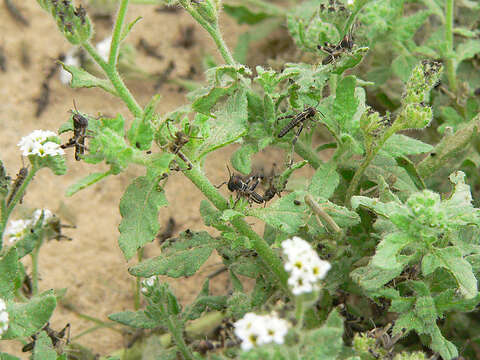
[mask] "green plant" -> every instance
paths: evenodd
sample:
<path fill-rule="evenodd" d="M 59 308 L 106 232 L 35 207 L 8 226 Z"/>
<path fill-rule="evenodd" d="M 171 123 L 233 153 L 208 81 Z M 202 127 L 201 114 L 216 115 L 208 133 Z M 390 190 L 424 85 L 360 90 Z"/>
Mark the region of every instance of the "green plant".
<path fill-rule="evenodd" d="M 80 158 L 88 164 L 107 163 L 109 171 L 92 173 L 69 188 L 68 196 L 137 164 L 145 168 L 145 174 L 131 181 L 120 202 L 119 245 L 127 261 L 136 255 L 139 262 L 128 270 L 137 279 L 134 310 L 109 315 L 111 320 L 133 328 L 150 329 L 163 345 L 155 348 L 162 359 L 238 358 L 243 359 L 422 359 L 434 353 L 447 360 L 457 357 L 461 347 L 472 357 L 476 349 L 468 347 L 468 341 L 478 342 L 479 323 L 472 311 L 480 301 L 478 287 L 480 218 L 464 174 L 477 186 L 479 104 L 472 91 L 477 77 L 469 77 L 480 47 L 472 18 L 466 16 L 460 27 L 453 27 L 454 1 L 358 0 L 344 4 L 308 0 L 288 10 L 259 0 L 223 4 L 218 0 L 182 0 L 161 2 L 184 8 L 210 35 L 225 63 L 207 69 L 205 84 L 198 84 L 188 95 L 190 103 L 162 116 L 155 111 L 160 96 L 155 95 L 142 107 L 122 80 L 118 65 L 119 48 L 138 20 L 125 24 L 129 0 L 120 0 L 107 60 L 91 43 L 93 26 L 84 9 L 67 1 L 37 0 L 41 7 L 52 15 L 68 42 L 82 47 L 103 71 L 103 78 L 74 65 L 62 65 L 72 76 L 71 87 L 98 87 L 119 98 L 127 107 L 132 117 L 97 118 L 79 112 L 88 122 L 88 151 Z M 45 210 L 14 235 L 20 240 L 0 254 L 0 298 L 5 299 L 11 326 L 2 338 L 26 338 L 39 332 L 50 317 L 59 294 L 50 291 L 38 294 L 34 265 L 33 297 L 27 301 L 18 291 L 26 273 L 18 260 L 31 252 L 34 263 L 50 225 Z M 282 72 L 256 65 L 255 71 L 238 60 L 246 59 L 250 31 L 242 35 L 234 55 L 225 44 L 217 21 L 222 5 L 228 14 L 267 33 L 285 19 L 290 33 L 299 49 L 312 54 L 309 62 L 282 63 Z M 159 233 L 158 210 L 169 204 L 164 191 L 171 171 L 179 171 L 205 195 L 199 210 L 205 224 L 219 231 L 216 237 L 204 231 L 185 231 L 176 239 L 162 243 L 162 255 L 144 261 L 142 248 Z M 232 281 L 232 294 L 211 295 L 208 279 L 193 303 L 182 307 L 169 287 L 156 280 L 156 276 L 187 277 L 198 271 L 214 250 L 220 255 Z M 9 217 L 37 170 L 47 166 L 59 175 L 66 171 L 61 152 L 35 152 L 35 147 L 23 149 L 32 167 L 19 186 L 11 185 L 3 169 L 1 175 L 1 230 L 4 234 Z M 233 319 L 245 353 L 236 346 L 219 353 L 201 354 L 194 342 L 195 326 L 206 327 L 223 318 Z M 232 174 L 227 187 L 238 196 L 227 200 L 204 174 L 205 156 L 232 143 L 241 144 L 230 159 L 235 170 L 244 175 Z M 273 175 L 263 194 L 259 190 L 260 175 L 252 172 L 252 156 L 269 146 L 284 149 L 289 160 L 291 149 L 304 160 L 291 163 L 279 174 Z M 306 128 L 317 123 L 328 140 L 319 146 L 312 129 L 278 135 L 294 117 Z M 57 358 L 46 332 L 41 332 L 35 344 L 33 359 Z M 304 165 L 316 171 L 298 187 L 286 186 Z M 379 343 L 371 331 L 370 319 L 395 341 Z M 329 41 L 336 54 L 322 64 L 319 47 Z M 266 223 L 262 236 L 253 230 L 245 218 L 250 216 Z M 469 319 L 471 327 L 454 338 L 459 315 Z M 239 275 L 255 279 L 254 289 L 247 293 Z M 265 329 L 268 320 L 278 324 L 282 337 Z M 55 134 L 49 134 L 36 142 L 60 144 Z M 464 0 L 463 6 L 480 15 L 480 6 Z M 76 130 L 71 118 L 58 132 Z M 343 41 L 353 33 L 357 46 L 346 46 Z M 428 39 L 422 26 L 436 27 Z M 328 161 L 319 152 L 335 149 Z M 418 130 L 418 139 L 407 135 L 406 130 Z M 307 116 L 295 116 L 306 109 L 316 109 Z M 248 315 L 253 311 L 271 312 L 266 316 Z M 266 207 L 250 206 L 252 197 Z M 427 19 L 432 16 L 441 17 L 440 25 Z M 448 193 L 447 175 L 455 188 Z M 158 336 L 157 330 L 162 329 L 170 335 Z M 416 33 L 421 39 L 421 46 L 413 38 Z M 142 296 L 148 305 L 141 308 Z M 286 196 L 271 200 L 286 191 Z M 454 42 L 454 34 L 463 38 Z"/>

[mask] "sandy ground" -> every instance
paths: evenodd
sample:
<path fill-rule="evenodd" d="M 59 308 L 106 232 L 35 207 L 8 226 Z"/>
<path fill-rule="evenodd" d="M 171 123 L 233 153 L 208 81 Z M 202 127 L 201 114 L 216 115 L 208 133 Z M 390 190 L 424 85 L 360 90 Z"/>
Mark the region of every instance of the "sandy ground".
<path fill-rule="evenodd" d="M 70 148 L 67 152 L 68 172 L 64 177 L 57 177 L 46 169 L 39 173 L 30 187 L 21 207 L 12 218 L 16 218 L 25 210 L 44 207 L 56 212 L 65 221 L 72 221 L 77 228 L 66 232 L 74 241 L 51 242 L 42 247 L 40 260 L 41 290 L 52 288 L 67 288 L 66 301 L 73 305 L 79 312 L 105 320 L 108 314 L 133 308 L 133 296 L 134 278 L 129 275 L 126 269 L 135 262 L 127 263 L 118 247 L 119 201 L 125 189 L 133 178 L 143 173 L 143 169 L 132 167 L 122 174 L 108 179 L 69 198 L 64 195 L 68 186 L 87 174 L 103 169 L 73 160 L 73 152 Z M 0 45 L 5 51 L 7 72 L 0 72 L 0 125 L 2 130 L 0 140 L 0 157 L 13 177 L 22 165 L 20 153 L 16 145 L 21 137 L 36 129 L 49 129 L 54 131 L 67 120 L 73 98 L 82 112 L 112 114 L 121 113 L 129 118 L 125 106 L 117 99 L 97 89 L 72 89 L 60 83 L 57 73 L 50 82 L 51 98 L 46 110 L 38 119 L 34 116 L 36 108 L 35 98 L 39 97 L 42 82 L 59 54 L 70 49 L 69 43 L 61 37 L 52 19 L 33 1 L 15 1 L 31 24 L 27 27 L 15 22 L 6 11 L 4 3 L 0 3 Z M 192 64 L 201 75 L 200 59 L 207 53 L 217 55 L 213 43 L 185 12 L 171 14 L 154 12 L 154 7 L 137 5 L 129 7 L 128 20 L 132 20 L 138 16 L 143 18 L 136 26 L 126 41 L 135 46 L 141 37 L 158 48 L 158 52 L 164 56 L 163 60 L 153 59 L 138 51 L 137 62 L 143 68 L 152 73 L 164 71 L 171 59 L 175 62 L 174 76 L 186 74 Z M 170 178 L 167 188 L 168 208 L 162 210 L 159 219 L 163 226 L 172 215 L 178 225 L 175 232 L 203 228 L 198 208 L 203 196 L 179 173 Z M 82 337 L 76 341 L 97 353 L 104 355 L 124 345 L 124 340 L 119 333 L 103 328 Z M 198 290 L 201 279 L 218 267 L 219 260 L 213 256 L 198 276 L 171 282 L 176 293 L 183 303 L 190 302 Z M 61 328 L 69 321 L 72 325 L 72 337 L 93 326 L 91 322 L 80 319 L 71 311 L 59 305 L 51 321 L 53 329 Z M 160 90 L 162 99 L 157 111 L 161 113 L 172 110 L 186 101 L 176 85 L 165 84 Z M 208 159 L 208 174 L 214 183 L 223 181 L 228 152 L 215 152 L 215 159 Z M 153 82 L 136 80 L 126 82 L 140 103 L 145 104 L 154 93 Z M 181 36 L 181 30 L 193 24 L 195 42 L 189 50 L 176 46 Z M 223 19 L 222 24 L 227 42 L 233 47 L 238 27 L 229 19 Z M 96 20 L 96 42 L 109 35 L 110 23 Z M 0 349 L 25 358 L 20 351 L 21 343 L 1 341 Z M 26 49 L 31 61 L 29 67 L 21 64 L 22 47 Z M 224 291 L 228 284 L 224 278 L 212 285 L 218 291 Z M 159 251 L 153 243 L 146 251 L 147 256 Z"/>

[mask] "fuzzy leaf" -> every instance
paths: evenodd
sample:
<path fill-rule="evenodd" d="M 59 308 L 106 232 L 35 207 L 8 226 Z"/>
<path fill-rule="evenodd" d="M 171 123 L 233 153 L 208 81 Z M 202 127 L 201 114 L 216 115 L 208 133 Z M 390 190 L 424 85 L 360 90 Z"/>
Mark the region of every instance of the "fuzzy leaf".
<path fill-rule="evenodd" d="M 33 360 L 57 360 L 57 352 L 53 348 L 52 342 L 50 338 L 45 331 L 42 331 L 37 337 L 35 341 L 35 346 L 33 352 Z"/>
<path fill-rule="evenodd" d="M 120 212 L 122 216 L 122 221 L 119 226 L 120 235 L 119 240 L 119 245 L 125 257 L 128 261 L 138 249 L 154 239 L 159 230 L 158 213 L 160 207 L 167 205 L 167 201 L 163 190 L 159 188 L 158 183 L 155 179 L 148 179 L 145 175 L 135 179 L 128 187 L 120 201 Z"/>
<path fill-rule="evenodd" d="M 343 340 L 342 338 L 344 330 L 343 323 L 343 319 L 335 308 L 329 315 L 325 323 L 319 328 L 306 332 L 303 340 L 302 359 L 309 360 L 314 360 L 318 359 L 327 360 L 336 360 L 343 348 Z"/>
<path fill-rule="evenodd" d="M 176 278 L 184 276 L 190 276 L 194 274 L 210 256 L 215 246 L 215 241 L 207 232 L 200 232 L 196 233 L 182 233 L 179 240 L 174 242 L 170 247 L 163 251 L 162 255 L 151 259 L 146 260 L 128 270 L 133 276 L 148 277 L 154 275 L 166 275 L 170 277 Z"/>
<path fill-rule="evenodd" d="M 330 162 L 322 164 L 315 172 L 311 180 L 308 190 L 313 196 L 328 199 L 333 195 L 335 190 L 339 184 L 340 178 L 336 170 L 336 165 Z"/>
<path fill-rule="evenodd" d="M 297 193 L 293 192 L 279 199 L 266 208 L 257 208 L 248 210 L 248 215 L 256 217 L 264 221 L 268 224 L 288 234 L 296 234 L 298 230 L 304 223 L 303 216 L 305 209 L 305 205 L 301 205 L 299 206 L 294 204 L 294 200 L 298 197 Z"/>
<path fill-rule="evenodd" d="M 3 257 L 0 261 L 0 298 L 6 300 L 14 299 L 15 281 L 17 276 L 18 270 L 18 257 L 16 248 L 12 247 Z"/>
<path fill-rule="evenodd" d="M 473 273 L 471 264 L 463 258 L 461 252 L 452 246 L 441 249 L 436 249 L 425 256 L 422 262 L 422 271 L 426 277 L 427 276 L 432 273 L 438 268 L 445 268 L 454 276 L 458 284 L 460 293 L 467 299 L 472 299 L 478 295 L 477 281 Z"/>
<path fill-rule="evenodd" d="M 394 34 L 395 38 L 401 41 L 406 41 L 412 39 L 415 34 L 418 30 L 431 14 L 431 11 L 426 10 L 422 11 L 416 11 L 413 15 L 400 17 L 396 22 L 395 26 L 395 30 Z"/>
<path fill-rule="evenodd" d="M 387 140 L 382 148 L 382 150 L 386 152 L 391 156 L 395 157 L 399 156 L 412 155 L 426 153 L 433 150 L 433 146 L 432 146 L 421 141 L 407 136 L 398 134 L 394 134 Z"/>
<path fill-rule="evenodd" d="M 7 302 L 7 310 L 10 318 L 8 331 L 3 335 L 2 339 L 7 339 L 24 338 L 32 335 L 44 326 L 49 320 L 56 306 L 56 298 L 52 289 L 46 292 L 33 297 L 26 303 L 19 303 Z"/>
<path fill-rule="evenodd" d="M 65 174 L 67 170 L 66 163 L 64 156 L 58 155 L 56 156 L 46 156 L 42 158 L 37 157 L 36 161 L 39 166 L 42 167 L 46 167 L 50 169 L 55 175 L 63 175 Z"/>
<path fill-rule="evenodd" d="M 356 78 L 353 76 L 346 76 L 338 83 L 333 108 L 335 120 L 337 122 L 341 132 L 352 134 L 359 128 L 359 122 L 355 124 L 352 121 L 357 109 L 359 102 L 355 95 Z"/>
<path fill-rule="evenodd" d="M 386 269 L 373 266 L 367 266 L 358 268 L 351 272 L 350 277 L 361 286 L 368 292 L 375 292 L 379 289 L 384 285 L 402 273 L 402 268 L 400 267 L 393 269 Z"/>
<path fill-rule="evenodd" d="M 161 325 L 152 319 L 147 316 L 143 310 L 134 312 L 130 311 L 127 311 L 111 314 L 107 316 L 111 320 L 119 323 L 133 328 L 152 329 L 160 326 Z"/>
<path fill-rule="evenodd" d="M 111 174 L 111 171 L 109 170 L 110 171 L 93 173 L 81 179 L 76 183 L 72 185 L 69 186 L 66 191 L 66 196 L 69 197 L 75 194 L 79 191 L 84 189 L 98 182 L 106 177 Z"/>
<path fill-rule="evenodd" d="M 269 17 L 270 15 L 264 12 L 258 11 L 260 12 L 254 12 L 248 8 L 242 5 L 235 5 L 223 4 L 223 9 L 228 15 L 232 16 L 236 20 L 238 24 L 246 24 L 253 25 L 258 23 Z"/>
<path fill-rule="evenodd" d="M 143 114 L 143 118 L 135 118 L 128 133 L 128 139 L 131 145 L 141 150 L 146 150 L 150 149 L 153 138 L 153 131 L 152 122 L 155 117 L 155 108 L 158 103 L 160 99 L 160 95 L 155 95 L 147 105 L 144 110 Z"/>
<path fill-rule="evenodd" d="M 231 162 L 234 168 L 238 171 L 244 174 L 248 174 L 252 171 L 251 162 L 251 157 L 255 152 L 255 147 L 251 144 L 245 144 L 236 151 L 233 154 L 231 158 Z"/>
<path fill-rule="evenodd" d="M 392 63 L 391 67 L 393 71 L 403 82 L 407 82 L 411 75 L 412 71 L 418 62 L 417 58 L 411 55 L 407 54 L 401 54 L 394 59 Z"/>
<path fill-rule="evenodd" d="M 472 58 L 475 54 L 480 53 L 480 40 L 470 40 L 470 39 L 458 45 L 455 50 L 455 56 L 456 54 L 455 63 L 455 67 L 456 67 L 463 61 L 467 59 Z"/>
<path fill-rule="evenodd" d="M 246 134 L 247 129 L 246 128 L 248 116 L 247 105 L 247 99 L 245 91 L 241 89 L 237 91 L 231 96 L 228 99 L 226 103 L 216 114 L 216 119 L 209 119 L 207 123 L 207 128 L 208 134 L 202 134 L 206 140 L 199 146 L 196 152 L 196 159 L 202 159 L 205 155 L 214 150 L 220 148 L 237 140 L 241 137 Z"/>
<path fill-rule="evenodd" d="M 79 67 L 71 65 L 67 65 L 63 63 L 61 63 L 64 69 L 72 74 L 72 79 L 70 85 L 73 88 L 77 88 L 88 87 L 86 88 L 95 87 L 99 87 L 113 95 L 118 96 L 117 92 L 112 86 L 108 80 L 98 78 L 92 75 L 86 71 Z"/>

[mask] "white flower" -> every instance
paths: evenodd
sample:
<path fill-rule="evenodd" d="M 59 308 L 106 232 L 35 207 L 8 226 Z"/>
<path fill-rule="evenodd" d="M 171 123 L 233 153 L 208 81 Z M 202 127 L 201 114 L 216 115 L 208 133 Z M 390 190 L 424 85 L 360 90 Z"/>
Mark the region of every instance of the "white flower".
<path fill-rule="evenodd" d="M 96 44 L 96 48 L 100 56 L 106 61 L 108 61 L 108 60 L 110 49 L 112 38 L 110 35 L 109 37 L 108 37 L 101 41 Z"/>
<path fill-rule="evenodd" d="M 355 0 L 347 0 L 347 5 L 354 5 Z"/>
<path fill-rule="evenodd" d="M 77 50 L 76 48 L 72 48 L 69 52 L 68 51 L 63 62 L 65 65 L 74 66 L 80 66 L 80 61 L 78 57 L 75 54 Z M 64 84 L 68 84 L 72 81 L 72 77 L 71 73 L 67 71 L 62 67 L 59 74 L 60 81 Z"/>
<path fill-rule="evenodd" d="M 9 317 L 8 313 L 6 310 L 6 304 L 4 300 L 2 299 L 0 299 L 0 338 L 2 334 L 7 331 L 8 327 Z"/>
<path fill-rule="evenodd" d="M 9 237 L 9 242 L 12 243 L 16 242 L 18 240 L 22 239 L 26 233 L 28 228 L 31 224 L 31 220 L 12 220 L 14 221 L 10 221 L 9 225 L 6 230 L 5 234 Z"/>
<path fill-rule="evenodd" d="M 35 130 L 30 134 L 22 138 L 17 145 L 19 146 L 23 156 L 35 155 L 43 157 L 46 156 L 53 156 L 65 154 L 63 150 L 57 143 L 50 141 L 46 140 L 51 137 L 56 137 L 55 133 L 51 131 L 39 130 Z"/>
<path fill-rule="evenodd" d="M 37 223 L 37 222 L 40 218 L 42 212 L 43 210 L 44 216 L 43 220 L 43 224 L 44 226 L 51 217 L 52 219 L 54 215 L 53 214 L 49 209 L 36 209 L 33 213 L 31 222 L 33 225 Z"/>
<path fill-rule="evenodd" d="M 285 270 L 290 273 L 288 283 L 292 288 L 293 295 L 298 295 L 318 290 L 318 281 L 324 278 L 331 267 L 331 265 L 326 261 L 321 260 L 308 242 L 298 237 L 291 238 L 282 242 L 283 253 L 287 259 L 284 266 Z"/>
<path fill-rule="evenodd" d="M 235 334 L 242 340 L 241 348 L 246 351 L 251 349 L 256 346 L 267 344 L 274 342 L 281 345 L 284 341 L 284 338 L 288 331 L 289 323 L 286 321 L 277 317 L 275 313 L 268 315 L 257 315 L 254 313 L 247 313 L 243 318 L 235 322 Z"/>
<path fill-rule="evenodd" d="M 142 279 L 142 284 L 143 286 L 141 288 L 141 292 L 145 294 L 148 292 L 149 288 L 153 286 L 155 282 L 156 278 L 156 276 L 152 276 L 150 277 L 143 280 Z"/>

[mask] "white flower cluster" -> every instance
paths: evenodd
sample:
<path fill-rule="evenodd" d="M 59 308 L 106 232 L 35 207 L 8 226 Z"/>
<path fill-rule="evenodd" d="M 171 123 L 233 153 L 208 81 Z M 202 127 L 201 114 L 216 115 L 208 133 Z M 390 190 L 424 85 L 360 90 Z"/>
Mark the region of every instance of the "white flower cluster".
<path fill-rule="evenodd" d="M 285 335 L 288 334 L 289 324 L 286 320 L 278 318 L 275 313 L 268 315 L 258 315 L 254 313 L 248 313 L 242 318 L 234 323 L 235 330 L 234 331 L 236 336 L 242 340 L 241 346 L 244 351 L 249 350 L 256 346 L 259 346 L 271 343 L 283 344 Z"/>
<path fill-rule="evenodd" d="M 148 293 L 149 288 L 153 286 L 155 282 L 156 278 L 156 276 L 152 276 L 143 280 L 142 279 L 142 283 L 141 292 L 145 294 Z"/>
<path fill-rule="evenodd" d="M 40 130 L 35 130 L 30 134 L 22 138 L 18 144 L 16 144 L 20 147 L 23 156 L 35 155 L 40 157 L 61 155 L 64 154 L 64 150 L 56 143 L 48 140 L 49 137 L 54 137 L 58 136 L 52 131 Z"/>
<path fill-rule="evenodd" d="M 319 289 L 318 285 L 318 281 L 324 278 L 331 267 L 329 262 L 321 260 L 308 242 L 298 237 L 293 237 L 282 242 L 283 252 L 287 259 L 287 260 L 283 268 L 290 273 L 288 283 L 292 288 L 293 295 L 298 295 L 311 292 Z"/>
<path fill-rule="evenodd" d="M 36 209 L 33 213 L 31 218 L 29 219 L 14 220 L 10 221 L 9 225 L 5 232 L 6 236 L 9 238 L 9 242 L 13 243 L 23 238 L 26 234 L 31 226 L 34 226 L 39 219 L 43 210 L 44 214 L 43 224 L 41 225 L 46 225 L 47 221 L 54 216 L 51 211 L 47 209 Z"/>
<path fill-rule="evenodd" d="M 4 300 L 2 299 L 0 299 L 0 336 L 7 331 L 8 327 L 9 317 L 8 313 L 6 310 L 6 304 Z"/>

